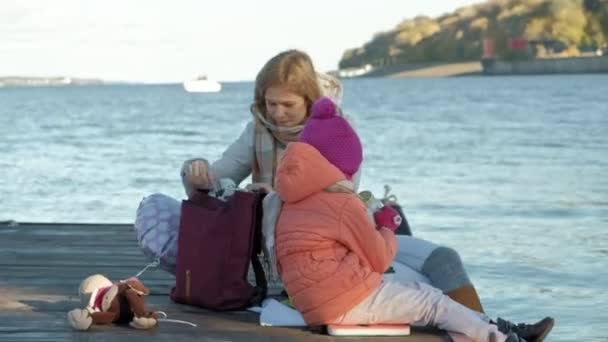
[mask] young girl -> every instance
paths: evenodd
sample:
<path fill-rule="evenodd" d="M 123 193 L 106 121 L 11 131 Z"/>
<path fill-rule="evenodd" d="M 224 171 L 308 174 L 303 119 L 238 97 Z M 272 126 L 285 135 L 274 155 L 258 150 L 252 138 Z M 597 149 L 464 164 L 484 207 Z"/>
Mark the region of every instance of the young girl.
<path fill-rule="evenodd" d="M 306 124 L 298 141 L 288 145 L 277 171 L 276 190 L 284 202 L 276 227 L 276 251 L 282 280 L 291 300 L 309 325 L 346 324 L 408 323 L 418 325 L 433 325 L 439 328 L 464 334 L 476 341 L 525 341 L 509 328 L 501 332 L 498 326 L 487 321 L 484 315 L 467 308 L 444 295 L 437 289 L 423 283 L 383 281 L 381 275 L 391 264 L 397 250 L 397 242 L 394 232 L 397 222 L 391 219 L 395 214 L 388 209 L 376 217 L 380 224 L 377 228 L 368 218 L 365 206 L 353 190 L 352 176 L 357 172 L 362 161 L 362 148 L 358 136 L 344 119 L 336 114 L 337 110 L 332 100 L 322 98 L 312 105 L 312 115 Z"/>

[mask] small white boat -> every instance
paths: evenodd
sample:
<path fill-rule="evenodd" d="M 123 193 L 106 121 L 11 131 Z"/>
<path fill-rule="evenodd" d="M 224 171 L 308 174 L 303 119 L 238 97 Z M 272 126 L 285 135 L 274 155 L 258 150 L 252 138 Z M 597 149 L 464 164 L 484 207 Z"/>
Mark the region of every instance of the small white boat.
<path fill-rule="evenodd" d="M 222 88 L 220 83 L 216 81 L 208 79 L 206 75 L 202 75 L 193 80 L 185 81 L 183 84 L 184 89 L 189 92 L 219 92 Z"/>

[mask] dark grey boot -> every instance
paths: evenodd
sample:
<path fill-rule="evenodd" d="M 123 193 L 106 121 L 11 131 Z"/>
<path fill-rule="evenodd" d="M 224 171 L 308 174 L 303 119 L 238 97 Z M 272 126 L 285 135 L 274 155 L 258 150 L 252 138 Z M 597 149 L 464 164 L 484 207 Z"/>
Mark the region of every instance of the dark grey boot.
<path fill-rule="evenodd" d="M 527 324 L 523 323 L 515 324 L 501 318 L 498 318 L 496 324 L 499 331 L 507 335 L 514 333 L 521 338 L 528 342 L 542 342 L 554 326 L 554 319 L 550 317 L 546 317 L 541 320 L 533 324 Z"/>

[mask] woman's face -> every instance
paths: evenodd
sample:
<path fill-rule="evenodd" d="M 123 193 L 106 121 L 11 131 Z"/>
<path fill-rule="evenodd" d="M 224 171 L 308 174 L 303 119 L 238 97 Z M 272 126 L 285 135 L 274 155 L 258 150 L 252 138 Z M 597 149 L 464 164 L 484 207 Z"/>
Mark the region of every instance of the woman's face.
<path fill-rule="evenodd" d="M 307 112 L 308 110 L 306 101 L 304 97 L 290 91 L 283 87 L 277 86 L 267 88 L 265 95 L 265 101 L 268 119 L 270 119 L 275 124 L 280 127 L 291 127 L 303 124 L 307 117 Z"/>

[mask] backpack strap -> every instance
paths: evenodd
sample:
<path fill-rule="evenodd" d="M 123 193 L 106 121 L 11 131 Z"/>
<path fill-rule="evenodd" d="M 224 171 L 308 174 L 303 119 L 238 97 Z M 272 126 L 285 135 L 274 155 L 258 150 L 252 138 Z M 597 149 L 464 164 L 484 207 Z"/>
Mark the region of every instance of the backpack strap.
<path fill-rule="evenodd" d="M 254 295 L 252 297 L 250 301 L 250 306 L 259 305 L 266 298 L 268 290 L 267 278 L 259 257 L 262 250 L 262 224 L 263 210 L 262 201 L 266 193 L 256 192 L 257 198 L 255 212 L 255 225 L 253 235 L 253 246 L 251 254 L 251 261 L 255 276 L 256 283 Z"/>

